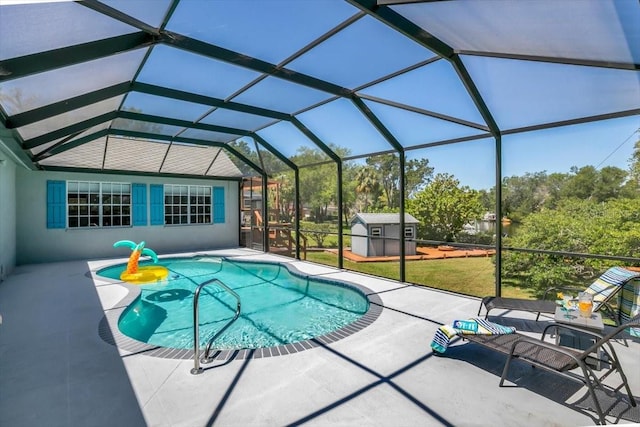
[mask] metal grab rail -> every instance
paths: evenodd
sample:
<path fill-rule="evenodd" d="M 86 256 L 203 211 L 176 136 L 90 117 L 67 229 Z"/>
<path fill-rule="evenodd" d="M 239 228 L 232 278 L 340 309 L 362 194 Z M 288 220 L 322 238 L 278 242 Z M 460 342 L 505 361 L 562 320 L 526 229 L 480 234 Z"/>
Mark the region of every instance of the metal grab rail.
<path fill-rule="evenodd" d="M 194 294 L 193 307 L 194 333 L 194 368 L 192 368 L 190 372 L 195 375 L 204 371 L 200 366 L 199 330 L 199 296 L 202 288 L 210 284 L 216 284 L 232 295 L 237 301 L 235 316 L 220 330 L 210 339 L 206 347 L 204 358 L 205 363 L 208 361 L 210 349 L 214 340 L 218 337 L 239 317 L 241 310 L 241 303 L 239 295 L 216 277 L 203 283 L 198 286 Z"/>

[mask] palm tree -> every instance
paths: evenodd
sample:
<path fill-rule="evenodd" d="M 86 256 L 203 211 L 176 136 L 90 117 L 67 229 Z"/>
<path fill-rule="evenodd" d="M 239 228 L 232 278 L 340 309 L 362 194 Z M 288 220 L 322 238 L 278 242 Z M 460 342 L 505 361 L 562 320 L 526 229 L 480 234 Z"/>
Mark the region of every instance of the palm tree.
<path fill-rule="evenodd" d="M 363 196 L 364 204 L 363 211 L 367 211 L 371 194 L 379 189 L 380 184 L 379 182 L 377 173 L 375 169 L 369 166 L 363 166 L 355 173 L 355 180 L 357 184 L 355 188 L 356 193 Z"/>

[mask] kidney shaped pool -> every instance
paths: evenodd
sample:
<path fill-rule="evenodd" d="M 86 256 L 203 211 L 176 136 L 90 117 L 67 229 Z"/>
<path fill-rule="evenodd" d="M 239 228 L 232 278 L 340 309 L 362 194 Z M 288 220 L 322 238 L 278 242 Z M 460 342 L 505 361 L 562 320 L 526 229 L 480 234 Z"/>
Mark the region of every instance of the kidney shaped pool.
<path fill-rule="evenodd" d="M 367 313 L 370 305 L 367 296 L 355 287 L 344 283 L 300 275 L 279 264 L 233 261 L 221 257 L 203 256 L 204 257 L 160 259 L 160 264 L 169 269 L 169 276 L 164 280 L 139 286 L 142 293 L 123 311 L 118 323 L 120 331 L 133 339 L 157 346 L 184 349 L 193 348 L 193 295 L 199 285 L 214 278 L 221 281 L 239 296 L 242 308 L 240 315 L 213 343 L 213 349 L 251 349 L 291 344 L 324 335 L 357 321 Z M 205 343 L 235 316 L 236 300 L 229 292 L 214 284 L 202 288 L 199 299 L 199 340 Z M 120 264 L 98 270 L 97 275 L 117 280 L 127 264 Z"/>

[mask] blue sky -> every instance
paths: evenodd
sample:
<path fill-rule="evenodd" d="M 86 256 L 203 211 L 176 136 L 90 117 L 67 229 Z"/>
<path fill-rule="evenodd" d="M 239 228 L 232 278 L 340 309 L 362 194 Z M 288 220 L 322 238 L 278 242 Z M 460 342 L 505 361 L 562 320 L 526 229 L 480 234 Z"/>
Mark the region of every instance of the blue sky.
<path fill-rule="evenodd" d="M 503 137 L 502 153 L 503 157 L 503 176 L 523 175 L 528 172 L 538 172 L 542 171 L 567 173 L 572 166 L 614 166 L 627 170 L 636 140 L 640 139 L 640 117 L 624 118 L 512 135 Z M 453 174 L 462 184 L 477 189 L 489 189 L 495 184 L 494 160 L 493 149 L 495 143 L 491 139 L 422 150 L 416 155 L 428 157 L 436 173 L 444 172 Z M 409 150 L 407 158 L 413 157 L 413 153 Z"/>

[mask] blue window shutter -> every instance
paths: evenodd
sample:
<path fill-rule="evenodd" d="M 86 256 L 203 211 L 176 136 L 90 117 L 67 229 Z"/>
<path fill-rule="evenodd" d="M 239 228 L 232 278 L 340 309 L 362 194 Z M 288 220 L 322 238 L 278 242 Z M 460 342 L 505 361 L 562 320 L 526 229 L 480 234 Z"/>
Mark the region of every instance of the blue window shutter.
<path fill-rule="evenodd" d="M 164 225 L 164 186 L 161 184 L 150 184 L 150 219 L 151 225 Z"/>
<path fill-rule="evenodd" d="M 66 228 L 66 181 L 57 181 L 47 180 L 47 228 L 51 229 L 62 228 L 62 229 Z"/>
<path fill-rule="evenodd" d="M 224 187 L 213 187 L 213 223 L 225 223 L 225 200 Z"/>
<path fill-rule="evenodd" d="M 132 211 L 133 217 L 132 222 L 133 226 L 147 226 L 147 188 L 146 184 L 141 184 L 133 183 L 132 186 Z"/>

